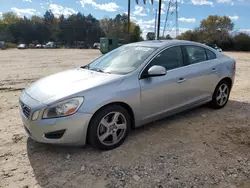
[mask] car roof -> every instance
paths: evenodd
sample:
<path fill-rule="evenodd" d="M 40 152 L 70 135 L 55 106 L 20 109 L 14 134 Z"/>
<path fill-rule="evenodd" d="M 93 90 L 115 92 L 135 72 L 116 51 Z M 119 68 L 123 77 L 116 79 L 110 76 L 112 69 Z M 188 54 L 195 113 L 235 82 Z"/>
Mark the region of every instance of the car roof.
<path fill-rule="evenodd" d="M 151 47 L 155 48 L 160 49 L 170 46 L 175 45 L 194 45 L 202 47 L 214 52 L 217 56 L 217 57 L 222 55 L 223 54 L 218 52 L 218 51 L 211 47 L 201 43 L 191 41 L 183 40 L 172 39 L 170 40 L 152 40 L 137 42 L 128 44 L 125 46 L 136 46 Z"/>
<path fill-rule="evenodd" d="M 183 40 L 177 40 L 173 39 L 171 40 L 153 40 L 138 42 L 132 43 L 128 45 L 133 46 L 140 46 L 151 47 L 160 48 L 169 46 L 174 45 L 179 45 L 183 44 L 196 45 L 204 46 L 203 44 L 195 42 Z"/>

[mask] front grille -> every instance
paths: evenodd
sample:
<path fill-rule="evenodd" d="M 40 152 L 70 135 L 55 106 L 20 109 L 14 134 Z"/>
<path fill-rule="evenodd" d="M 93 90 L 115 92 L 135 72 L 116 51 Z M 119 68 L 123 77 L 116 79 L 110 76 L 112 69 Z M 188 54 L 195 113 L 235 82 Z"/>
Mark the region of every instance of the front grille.
<path fill-rule="evenodd" d="M 24 115 L 28 118 L 29 118 L 31 111 L 31 109 L 26 105 L 20 101 L 20 103 L 21 109 Z"/>

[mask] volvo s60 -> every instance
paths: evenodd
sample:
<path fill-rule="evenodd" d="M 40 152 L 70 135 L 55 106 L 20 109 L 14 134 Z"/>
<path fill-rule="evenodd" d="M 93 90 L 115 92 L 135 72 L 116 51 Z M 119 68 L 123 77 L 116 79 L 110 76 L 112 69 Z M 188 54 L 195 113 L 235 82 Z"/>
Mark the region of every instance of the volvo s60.
<path fill-rule="evenodd" d="M 115 148 L 122 144 L 131 129 L 141 126 L 145 124 L 203 104 L 207 104 L 217 109 L 224 107 L 227 103 L 234 80 L 236 64 L 234 60 L 206 45 L 188 41 L 174 40 L 146 41 L 124 45 L 102 56 L 85 66 L 74 68 L 40 79 L 22 92 L 20 99 L 20 112 L 24 127 L 29 137 L 39 142 L 45 143 L 77 145 L 84 145 L 88 142 L 95 147 L 106 150 Z"/>

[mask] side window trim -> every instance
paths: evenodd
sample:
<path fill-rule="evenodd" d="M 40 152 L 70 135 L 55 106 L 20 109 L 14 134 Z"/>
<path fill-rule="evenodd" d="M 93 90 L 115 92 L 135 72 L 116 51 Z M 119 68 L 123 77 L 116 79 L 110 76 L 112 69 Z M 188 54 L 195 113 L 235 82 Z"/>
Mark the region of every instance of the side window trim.
<path fill-rule="evenodd" d="M 181 45 L 182 53 L 184 66 L 188 66 L 189 64 L 188 63 L 187 56 L 187 52 L 185 48 L 185 45 Z"/>
<path fill-rule="evenodd" d="M 146 64 L 141 70 L 139 74 L 139 80 L 142 79 L 142 76 L 147 68 L 150 64 L 158 55 L 164 51 L 173 47 L 180 47 L 181 49 L 182 55 L 183 65 L 180 67 L 176 68 L 176 69 L 181 68 L 184 66 L 185 66 L 183 54 L 183 50 L 181 46 L 182 45 L 177 44 L 179 45 L 174 45 L 166 47 L 162 49 L 157 53 L 149 60 L 148 61 Z M 171 69 L 174 70 L 175 70 L 175 69 Z"/>
<path fill-rule="evenodd" d="M 207 49 L 205 49 L 206 58 L 207 62 L 209 59 L 208 58 Z"/>

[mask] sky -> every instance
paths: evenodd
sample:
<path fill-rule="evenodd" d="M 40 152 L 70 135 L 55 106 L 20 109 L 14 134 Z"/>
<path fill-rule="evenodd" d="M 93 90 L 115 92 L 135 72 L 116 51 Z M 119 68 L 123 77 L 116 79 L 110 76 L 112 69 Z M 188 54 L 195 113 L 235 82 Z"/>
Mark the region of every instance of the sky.
<path fill-rule="evenodd" d="M 75 13 L 80 12 L 86 15 L 91 14 L 98 19 L 106 17 L 111 18 L 115 17 L 119 13 L 127 13 L 128 9 L 128 0 L 0 0 L 0 19 L 3 12 L 14 11 L 19 17 L 37 15 L 42 16 L 49 8 L 57 17 L 62 14 L 66 16 Z M 211 15 L 229 16 L 235 25 L 234 29 L 237 33 L 238 31 L 250 33 L 250 21 L 248 21 L 250 14 L 250 0 L 178 0 L 178 9 L 177 7 L 178 17 L 179 33 L 181 33 L 199 26 L 201 20 L 206 18 Z M 140 25 L 143 32 L 142 36 L 145 37 L 146 33 L 154 31 L 155 19 L 155 14 L 158 8 L 159 4 L 158 5 L 159 0 L 154 0 L 153 4 L 151 4 L 151 0 L 146 0 L 146 4 L 141 0 L 136 5 L 136 0 L 131 0 L 131 20 Z M 174 0 L 162 0 L 161 15 L 161 35 L 163 34 L 169 1 L 171 1 L 169 11 L 165 32 L 164 35 L 169 34 L 174 37 L 176 33 L 175 30 L 176 23 L 175 19 L 176 11 Z"/>

